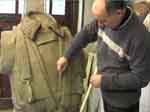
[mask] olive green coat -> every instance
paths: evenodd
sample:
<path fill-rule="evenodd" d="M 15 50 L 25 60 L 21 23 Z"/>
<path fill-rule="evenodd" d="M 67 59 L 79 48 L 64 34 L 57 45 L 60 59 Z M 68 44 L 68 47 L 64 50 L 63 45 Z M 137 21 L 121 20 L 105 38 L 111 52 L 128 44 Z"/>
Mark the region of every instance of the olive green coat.
<path fill-rule="evenodd" d="M 15 28 L 11 31 L 6 31 L 2 33 L 1 48 L 0 73 L 11 74 L 12 93 L 17 103 L 31 103 L 38 100 L 45 98 L 50 97 L 51 103 L 50 108 L 59 108 L 60 105 L 66 108 L 74 107 L 75 106 L 79 106 L 81 98 L 83 92 L 82 81 L 85 75 L 84 69 L 85 61 L 84 54 L 79 55 L 66 69 L 61 78 L 58 73 L 56 67 L 56 63 L 58 59 L 64 52 L 67 47 L 69 42 L 72 37 L 69 31 L 66 27 L 60 27 L 52 17 L 42 14 L 37 14 L 29 17 L 23 18 L 20 24 Z M 58 34 L 63 35 L 59 36 Z"/>

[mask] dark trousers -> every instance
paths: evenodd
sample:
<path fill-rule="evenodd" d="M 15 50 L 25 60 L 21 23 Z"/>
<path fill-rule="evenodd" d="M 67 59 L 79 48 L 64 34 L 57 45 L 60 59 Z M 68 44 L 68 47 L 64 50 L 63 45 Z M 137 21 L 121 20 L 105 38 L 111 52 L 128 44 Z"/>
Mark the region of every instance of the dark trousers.
<path fill-rule="evenodd" d="M 108 104 L 107 105 L 105 101 L 104 103 L 104 108 L 105 112 L 139 112 L 139 101 L 137 104 L 131 105 L 131 106 L 127 108 L 123 108 L 113 107 Z"/>

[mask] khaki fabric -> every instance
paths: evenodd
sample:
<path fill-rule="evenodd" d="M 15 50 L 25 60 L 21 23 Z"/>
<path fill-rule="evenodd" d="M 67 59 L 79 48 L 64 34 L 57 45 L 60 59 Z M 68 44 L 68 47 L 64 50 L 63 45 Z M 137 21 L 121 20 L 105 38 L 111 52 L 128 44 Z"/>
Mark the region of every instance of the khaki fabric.
<path fill-rule="evenodd" d="M 15 36 L 13 32 L 14 31 L 4 31 L 6 32 L 2 32 L 1 35 L 1 44 L 0 44 L 2 49 L 0 49 L 0 56 L 1 54 L 0 62 L 1 66 L 0 64 L 0 69 L 1 73 L 7 74 L 13 71 L 12 70 L 12 69 L 14 62 L 15 48 L 14 50 L 15 46 L 15 39 L 13 37 Z M 4 37 L 6 38 L 3 38 Z M 11 37 L 13 38 L 10 38 Z"/>
<path fill-rule="evenodd" d="M 15 108 L 23 111 L 20 112 L 27 112 L 23 109 L 30 107 L 36 110 L 37 106 L 33 105 L 40 105 L 40 103 L 48 98 L 49 105 L 42 108 L 44 109 L 48 108 L 48 110 L 42 110 L 38 112 L 54 112 L 59 110 L 65 110 L 65 112 L 74 112 L 75 109 L 78 109 L 81 102 L 81 98 L 83 91 L 83 87 L 82 82 L 85 75 L 85 58 L 83 53 L 79 55 L 74 61 L 70 63 L 70 67 L 69 65 L 64 72 L 61 78 L 58 74 L 56 67 L 56 63 L 59 57 L 63 54 L 65 50 L 68 46 L 68 44 L 72 38 L 72 36 L 68 28 L 59 26 L 53 17 L 43 14 L 39 13 L 24 17 L 21 22 L 14 30 L 9 32 L 12 34 L 9 39 L 15 40 L 12 43 L 11 49 L 7 49 L 9 46 L 2 41 L 1 51 L 6 51 L 7 54 L 1 52 L 1 58 L 5 56 L 12 52 L 13 55 L 8 55 L 11 56 L 5 59 L 2 58 L 2 62 L 7 62 L 6 67 L 9 67 L 9 71 L 11 71 L 11 81 L 13 96 L 13 100 Z M 8 38 L 8 33 L 3 31 L 2 39 Z M 1 68 L 2 68 L 0 72 L 5 68 L 3 64 L 0 64 Z M 7 70 L 4 71 L 7 72 Z M 64 112 L 60 111 L 58 112 Z"/>
<path fill-rule="evenodd" d="M 78 112 L 78 108 L 80 107 L 69 108 L 71 109 L 66 109 L 62 107 L 56 108 L 52 110 L 51 109 L 49 105 L 51 105 L 50 98 L 49 96 L 48 98 L 40 100 L 31 104 L 28 104 L 20 105 L 18 109 L 17 107 L 13 112 Z"/>
<path fill-rule="evenodd" d="M 144 24 L 149 32 L 150 32 L 150 13 L 149 13 L 144 20 L 143 24 Z"/>

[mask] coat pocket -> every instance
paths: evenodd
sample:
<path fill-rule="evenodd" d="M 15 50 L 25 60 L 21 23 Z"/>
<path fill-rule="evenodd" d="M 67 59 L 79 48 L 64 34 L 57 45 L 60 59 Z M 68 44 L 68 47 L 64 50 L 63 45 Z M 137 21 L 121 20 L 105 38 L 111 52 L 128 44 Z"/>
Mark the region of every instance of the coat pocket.
<path fill-rule="evenodd" d="M 49 43 L 56 41 L 58 41 L 58 38 L 54 33 L 50 32 L 40 32 L 40 34 L 39 32 L 35 41 L 38 46 Z"/>

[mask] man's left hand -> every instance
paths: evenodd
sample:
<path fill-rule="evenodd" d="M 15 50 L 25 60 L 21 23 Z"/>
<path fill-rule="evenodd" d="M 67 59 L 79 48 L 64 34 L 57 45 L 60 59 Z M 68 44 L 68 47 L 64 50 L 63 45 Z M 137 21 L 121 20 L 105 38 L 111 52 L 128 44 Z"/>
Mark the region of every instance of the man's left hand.
<path fill-rule="evenodd" d="M 90 79 L 90 83 L 96 88 L 100 88 L 102 77 L 102 75 L 100 74 L 93 74 Z"/>

